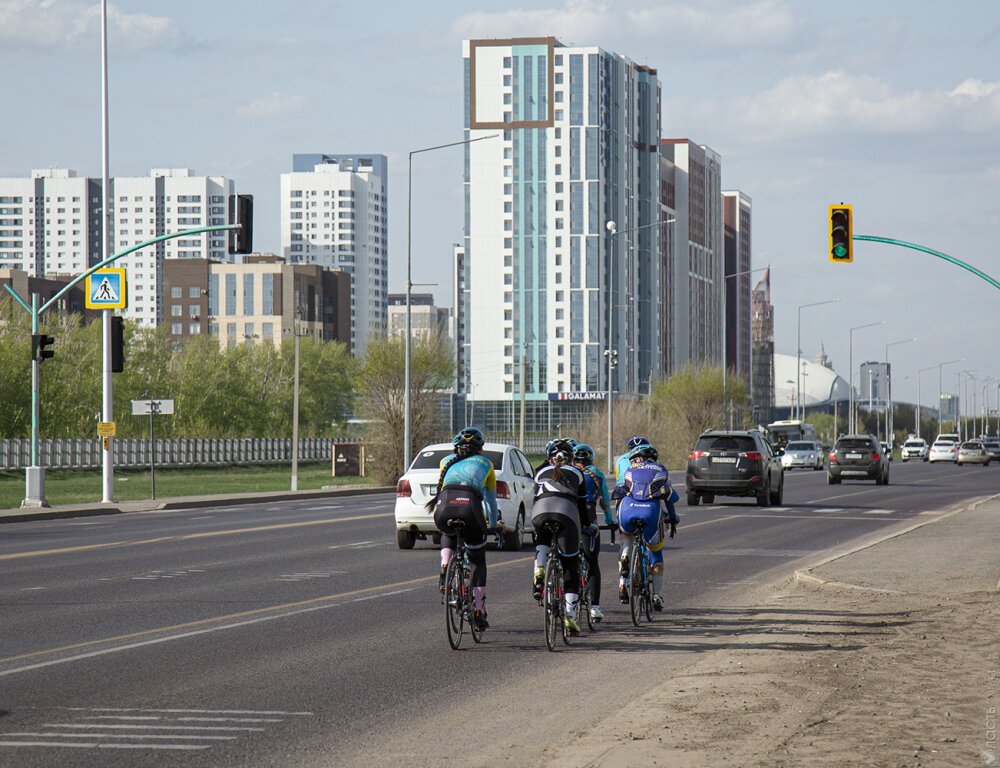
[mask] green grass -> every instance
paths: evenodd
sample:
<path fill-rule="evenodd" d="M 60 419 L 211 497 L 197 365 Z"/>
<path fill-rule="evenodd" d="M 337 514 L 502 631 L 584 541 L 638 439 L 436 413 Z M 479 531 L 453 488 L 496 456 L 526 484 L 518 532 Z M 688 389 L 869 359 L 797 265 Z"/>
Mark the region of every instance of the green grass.
<path fill-rule="evenodd" d="M 237 466 L 213 468 L 169 468 L 156 471 L 156 494 L 158 499 L 180 496 L 290 490 L 291 465 L 279 466 Z M 46 471 L 45 494 L 50 505 L 101 502 L 102 476 L 100 469 L 86 471 L 64 470 Z M 318 489 L 330 485 L 369 485 L 374 483 L 370 478 L 332 477 L 329 462 L 300 464 L 298 470 L 298 490 Z M 114 497 L 116 501 L 142 500 L 151 498 L 150 471 L 120 470 L 115 472 Z M 23 471 L 0 473 L 0 509 L 19 507 L 24 497 L 25 483 Z"/>

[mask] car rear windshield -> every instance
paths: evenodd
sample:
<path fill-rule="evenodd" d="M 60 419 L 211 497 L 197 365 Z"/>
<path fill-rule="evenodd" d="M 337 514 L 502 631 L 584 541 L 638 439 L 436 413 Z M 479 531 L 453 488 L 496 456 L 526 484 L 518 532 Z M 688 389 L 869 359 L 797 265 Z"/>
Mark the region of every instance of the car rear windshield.
<path fill-rule="evenodd" d="M 417 455 L 411 466 L 411 469 L 438 469 L 443 458 L 453 455 L 453 450 L 445 449 L 439 449 L 435 450 L 423 451 Z M 503 453 L 495 451 L 484 451 L 483 455 L 491 461 L 496 471 L 501 471 L 503 467 Z"/>
<path fill-rule="evenodd" d="M 815 450 L 815 444 L 810 442 L 791 442 L 786 446 L 786 450 L 807 451 Z"/>
<path fill-rule="evenodd" d="M 973 449 L 980 450 L 983 446 L 980 442 L 976 441 L 969 441 L 961 444 L 961 448 L 966 449 Z"/>
<path fill-rule="evenodd" d="M 709 436 L 699 438 L 696 446 L 696 450 L 703 451 L 738 451 L 742 452 L 755 451 L 756 449 L 753 438 L 748 436 L 732 435 L 726 435 L 724 436 Z"/>
<path fill-rule="evenodd" d="M 836 445 L 836 450 L 850 450 L 854 451 L 859 450 L 867 450 L 871 449 L 871 442 L 862 438 L 855 439 L 847 439 L 839 440 Z"/>
<path fill-rule="evenodd" d="M 934 444 L 937 445 L 954 445 L 956 441 L 952 439 L 948 438 L 938 438 Z"/>
<path fill-rule="evenodd" d="M 904 445 L 904 447 L 920 448 L 924 447 L 924 443 L 921 441 L 907 441 Z"/>

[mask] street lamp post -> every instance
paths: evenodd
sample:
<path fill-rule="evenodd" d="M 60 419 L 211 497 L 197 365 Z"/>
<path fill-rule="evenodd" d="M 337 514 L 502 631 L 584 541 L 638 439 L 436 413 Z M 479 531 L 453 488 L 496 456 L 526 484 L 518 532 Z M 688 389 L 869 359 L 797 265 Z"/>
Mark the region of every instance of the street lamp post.
<path fill-rule="evenodd" d="M 988 383 L 998 381 L 993 377 L 988 377 L 983 380 L 983 387 L 982 391 L 983 395 L 983 404 L 981 410 L 982 417 L 981 422 L 982 425 L 980 434 L 986 436 L 989 432 L 989 423 L 988 419 L 989 415 Z"/>
<path fill-rule="evenodd" d="M 411 336 L 412 328 L 411 311 L 412 271 L 412 161 L 414 155 L 455 146 L 464 145 L 491 138 L 496 138 L 501 134 L 492 134 L 471 139 L 418 149 L 408 152 L 408 200 L 407 223 L 407 265 L 406 288 L 406 315 L 404 348 L 404 451 L 403 472 L 409 467 L 412 454 L 412 423 L 411 410 L 412 406 L 411 389 Z"/>
<path fill-rule="evenodd" d="M 798 308 L 797 333 L 796 395 L 796 409 L 795 418 L 801 418 L 801 350 L 801 310 L 810 307 L 839 302 L 841 299 L 834 299 L 800 305 Z"/>
<path fill-rule="evenodd" d="M 614 472 L 613 425 L 613 373 L 617 363 L 617 350 L 613 349 L 613 329 L 615 296 L 614 291 L 614 257 L 612 243 L 617 235 L 630 233 L 642 229 L 674 222 L 676 218 L 669 218 L 641 226 L 619 231 L 614 220 L 609 220 L 606 224 L 606 228 L 611 238 L 608 255 L 608 279 L 609 283 L 607 343 L 607 348 L 604 353 L 607 358 L 607 436 L 608 470 L 609 474 Z"/>
<path fill-rule="evenodd" d="M 853 365 L 853 335 L 854 331 L 883 324 L 883 320 L 852 327 L 849 333 L 849 364 L 850 368 L 849 385 L 849 421 L 848 430 L 849 434 L 856 434 L 856 424 L 855 403 L 853 377 L 854 372 Z"/>
<path fill-rule="evenodd" d="M 889 444 L 891 450 L 893 441 L 892 432 L 894 420 L 892 414 L 892 400 L 891 396 L 892 378 L 889 372 L 889 364 L 888 351 L 889 347 L 899 345 L 916 341 L 916 338 L 912 338 L 888 343 L 885 346 L 885 371 L 887 380 L 885 397 L 886 405 L 885 430 L 886 440 Z"/>

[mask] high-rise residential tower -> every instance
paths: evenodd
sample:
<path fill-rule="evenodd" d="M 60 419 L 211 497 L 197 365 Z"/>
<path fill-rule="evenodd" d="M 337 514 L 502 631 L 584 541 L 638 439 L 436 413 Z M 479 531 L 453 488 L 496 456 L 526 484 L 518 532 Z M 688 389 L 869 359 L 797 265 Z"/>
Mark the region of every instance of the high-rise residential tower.
<path fill-rule="evenodd" d="M 750 197 L 739 191 L 723 191 L 724 220 L 725 286 L 726 339 L 726 363 L 731 373 L 749 385 L 751 374 L 751 331 L 752 251 L 751 224 L 752 202 Z"/>
<path fill-rule="evenodd" d="M 474 391 L 474 399 L 510 403 L 521 398 L 521 369 L 525 370 L 525 398 L 540 407 L 540 402 L 601 398 L 608 387 L 607 349 L 618 353 L 611 386 L 623 394 L 643 393 L 660 367 L 659 198 L 660 85 L 656 71 L 598 47 L 568 47 L 551 37 L 464 41 L 465 135 L 480 140 L 465 146 L 465 237 L 462 268 L 463 290 L 455 295 L 468 305 L 457 309 L 469 332 L 463 348 L 466 391 Z M 609 233 L 607 222 L 614 221 L 619 235 Z"/>
<path fill-rule="evenodd" d="M 369 337 L 382 335 L 386 332 L 388 248 L 388 189 L 387 158 L 383 155 L 295 154 L 293 158 L 293 172 L 281 175 L 281 234 L 282 256 L 291 263 L 309 263 L 342 270 L 352 275 L 351 350 L 356 355 L 363 354 Z"/>

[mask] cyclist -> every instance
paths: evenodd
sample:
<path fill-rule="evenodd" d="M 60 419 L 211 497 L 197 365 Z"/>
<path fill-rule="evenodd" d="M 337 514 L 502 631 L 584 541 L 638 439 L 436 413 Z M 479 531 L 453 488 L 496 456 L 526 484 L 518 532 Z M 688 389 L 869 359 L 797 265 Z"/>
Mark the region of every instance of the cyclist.
<path fill-rule="evenodd" d="M 624 604 L 628 602 L 626 579 L 632 543 L 637 530 L 636 519 L 644 520 L 643 537 L 648 545 L 652 570 L 653 592 L 653 608 L 658 611 L 663 610 L 662 585 L 663 572 L 664 520 L 661 502 L 665 503 L 670 530 L 670 538 L 674 537 L 679 519 L 674 508 L 674 502 L 680 498 L 670 485 L 667 469 L 657 462 L 658 455 L 654 446 L 642 444 L 635 447 L 629 454 L 630 465 L 621 481 L 614 490 L 613 498 L 621 499 L 619 509 L 619 524 L 622 535 L 619 588 L 619 597 Z"/>
<path fill-rule="evenodd" d="M 466 427 L 453 438 L 454 455 L 442 459 L 435 495 L 425 507 L 434 511 L 434 522 L 441 533 L 441 553 L 439 587 L 444 592 L 446 570 L 457 542 L 456 531 L 447 521 L 458 518 L 464 522 L 463 535 L 473 567 L 472 579 L 474 602 L 473 620 L 480 629 L 489 627 L 485 606 L 487 571 L 485 552 L 487 526 L 504 528 L 496 497 L 496 478 L 492 462 L 481 453 L 486 439 L 480 430 Z"/>
<path fill-rule="evenodd" d="M 647 438 L 640 436 L 633 436 L 628 440 L 625 453 L 617 457 L 615 467 L 616 483 L 621 483 L 624 477 L 625 471 L 629 468 L 630 464 L 629 454 L 639 445 L 647 445 L 651 444 Z"/>
<path fill-rule="evenodd" d="M 574 451 L 574 464 L 584 472 L 587 488 L 588 505 L 595 518 L 598 505 L 603 511 L 604 525 L 611 525 L 613 518 L 609 493 L 604 475 L 594 464 L 595 454 L 594 449 L 586 444 L 578 444 Z M 595 622 L 599 622 L 605 617 L 600 607 L 601 583 L 601 574 L 599 564 L 599 555 L 601 547 L 600 530 L 598 529 L 585 542 L 584 550 L 591 574 L 592 596 L 591 618 Z"/>
<path fill-rule="evenodd" d="M 545 448 L 546 457 L 539 466 L 538 469 L 550 465 L 550 462 L 548 458 L 548 454 L 549 450 L 555 443 L 560 441 L 568 443 L 574 451 L 579 442 L 573 438 L 567 437 L 560 437 L 547 441 Z"/>
<path fill-rule="evenodd" d="M 533 580 L 533 595 L 537 601 L 542 597 L 545 563 L 551 548 L 555 545 L 563 568 L 566 612 L 565 627 L 571 636 L 579 634 L 580 628 L 577 618 L 580 578 L 578 557 L 580 544 L 581 524 L 589 526 L 592 522 L 587 505 L 585 475 L 572 464 L 573 448 L 566 440 L 555 440 L 550 443 L 547 452 L 547 464 L 539 468 L 535 475 L 535 493 L 532 514 L 536 545 L 536 556 Z M 559 524 L 557 541 L 553 541 L 552 533 L 544 524 L 554 521 Z"/>

